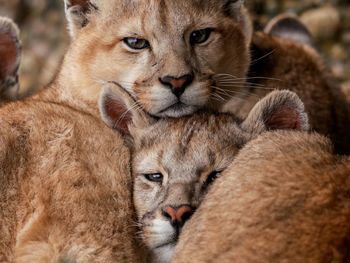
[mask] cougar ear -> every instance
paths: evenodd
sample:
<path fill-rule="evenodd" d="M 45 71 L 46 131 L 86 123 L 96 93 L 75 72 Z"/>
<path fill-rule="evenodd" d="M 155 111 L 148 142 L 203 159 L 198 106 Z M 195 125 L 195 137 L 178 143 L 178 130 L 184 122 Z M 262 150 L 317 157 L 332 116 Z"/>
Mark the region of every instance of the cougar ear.
<path fill-rule="evenodd" d="M 21 55 L 21 44 L 19 38 L 19 30 L 17 26 L 13 21 L 8 18 L 0 17 L 0 92 L 4 95 L 9 99 L 15 99 L 17 95 L 18 91 L 18 72 L 20 63 Z"/>
<path fill-rule="evenodd" d="M 248 46 L 250 46 L 251 41 L 253 33 L 253 27 L 251 18 L 250 18 L 247 10 L 244 5 L 245 1 L 243 0 L 223 0 L 224 2 L 224 10 L 227 15 L 232 17 L 236 19 L 240 25 L 244 34 L 245 34 L 247 47 Z"/>
<path fill-rule="evenodd" d="M 91 0 L 64 0 L 65 7 L 65 11 L 68 22 L 68 27 L 71 37 L 73 37 L 74 38 L 79 30 L 84 27 L 89 23 L 89 15 L 98 9 L 96 4 Z"/>
<path fill-rule="evenodd" d="M 274 91 L 257 103 L 249 114 L 245 121 L 241 124 L 241 128 L 245 131 L 249 133 L 254 137 L 266 131 L 273 130 L 290 130 L 309 131 L 309 126 L 308 117 L 304 109 L 304 105 L 298 96 L 293 92 L 285 90 L 283 91 Z"/>
<path fill-rule="evenodd" d="M 269 22 L 263 31 L 267 34 L 291 40 L 292 41 L 311 46 L 313 46 L 314 42 L 311 34 L 305 25 L 300 21 L 296 15 L 290 14 L 283 14 L 276 17 Z"/>
<path fill-rule="evenodd" d="M 234 15 L 238 12 L 240 12 L 244 5 L 244 0 L 224 0 L 224 4 L 225 10 L 229 15 Z"/>
<path fill-rule="evenodd" d="M 110 83 L 104 87 L 100 97 L 99 104 L 100 113 L 103 121 L 110 127 L 119 131 L 122 135 L 127 136 L 132 136 L 132 129 L 143 129 L 153 124 L 156 120 L 139 107 L 136 101 L 122 87 L 115 83 Z"/>

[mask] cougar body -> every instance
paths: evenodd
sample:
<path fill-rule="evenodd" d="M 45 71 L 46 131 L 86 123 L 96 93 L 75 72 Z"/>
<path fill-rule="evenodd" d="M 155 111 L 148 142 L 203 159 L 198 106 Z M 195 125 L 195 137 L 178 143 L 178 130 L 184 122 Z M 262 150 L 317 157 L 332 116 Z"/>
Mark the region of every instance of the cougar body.
<path fill-rule="evenodd" d="M 296 132 L 279 131 L 265 134 L 250 142 L 240 151 L 231 165 L 212 186 L 200 207 L 183 230 L 172 262 L 178 263 L 185 262 L 256 262 L 349 262 L 350 206 L 349 198 L 350 184 L 350 157 L 341 157 L 334 154 L 332 143 L 322 135 Z"/>
<path fill-rule="evenodd" d="M 294 17 L 287 16 L 283 15 L 272 21 L 267 27 L 265 31 L 254 34 L 251 48 L 252 62 L 247 79 L 247 84 L 245 88 L 228 103 L 223 108 L 236 112 L 238 116 L 244 118 L 256 103 L 260 99 L 270 92 L 270 89 L 285 89 L 293 91 L 300 97 L 304 104 L 310 120 L 311 129 L 317 132 L 330 137 L 335 145 L 335 149 L 337 153 L 346 154 L 350 154 L 350 138 L 349 134 L 350 126 L 350 106 L 340 88 L 327 69 L 321 56 L 311 44 L 313 41 L 305 27 Z"/>
<path fill-rule="evenodd" d="M 295 94 L 288 91 L 273 92 L 259 102 L 253 109 L 245 120 L 239 119 L 232 114 L 201 111 L 191 116 L 174 119 L 156 119 L 139 109 L 130 108 L 134 103 L 130 96 L 120 90 L 113 91 L 109 86 L 102 95 L 100 103 L 102 117 L 108 125 L 122 132 L 129 142 L 132 152 L 132 171 L 134 179 L 134 187 L 133 196 L 142 240 L 149 249 L 152 262 L 170 262 L 176 244 L 183 227 L 194 212 L 199 206 L 211 185 L 229 165 L 243 146 L 248 142 L 260 134 L 274 129 L 308 130 L 307 116 L 304 111 L 303 104 Z"/>

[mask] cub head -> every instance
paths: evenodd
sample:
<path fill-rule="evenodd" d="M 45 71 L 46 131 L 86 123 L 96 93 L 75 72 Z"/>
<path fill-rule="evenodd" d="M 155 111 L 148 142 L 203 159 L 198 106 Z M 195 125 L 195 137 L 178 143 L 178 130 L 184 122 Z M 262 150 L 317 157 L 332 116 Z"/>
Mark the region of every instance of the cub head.
<path fill-rule="evenodd" d="M 120 131 L 126 138 L 132 149 L 132 171 L 134 178 L 134 201 L 141 231 L 141 237 L 159 262 L 167 262 L 171 256 L 172 252 L 182 228 L 200 204 L 205 194 L 213 183 L 233 160 L 238 151 L 248 142 L 264 132 L 277 129 L 296 130 L 308 130 L 308 120 L 302 103 L 295 93 L 287 91 L 279 91 L 273 92 L 257 104 L 246 119 L 242 121 L 229 114 L 200 111 L 191 116 L 174 119 L 168 118 L 158 120 L 144 112 L 135 101 L 122 90 L 109 87 L 103 93 L 100 100 L 100 108 L 104 121 L 110 126 Z"/>
<path fill-rule="evenodd" d="M 79 93 L 93 100 L 99 96 L 101 83 L 112 81 L 123 87 L 146 112 L 153 116 L 162 117 L 177 117 L 191 114 L 205 105 L 219 106 L 226 95 L 216 80 L 221 77 L 235 79 L 234 85 L 242 85 L 251 59 L 248 52 L 251 36 L 251 26 L 242 0 L 125 0 L 65 0 L 66 11 L 73 43 L 66 58 L 67 74 L 70 84 L 74 83 Z M 85 90 L 79 90 L 81 86 L 90 87 Z"/>
<path fill-rule="evenodd" d="M 17 26 L 8 18 L 0 17 L 0 100 L 3 99 L 9 100 L 10 99 L 14 99 L 17 97 L 19 88 L 18 79 L 18 73 L 20 62 L 21 47 L 19 39 L 19 30 Z"/>

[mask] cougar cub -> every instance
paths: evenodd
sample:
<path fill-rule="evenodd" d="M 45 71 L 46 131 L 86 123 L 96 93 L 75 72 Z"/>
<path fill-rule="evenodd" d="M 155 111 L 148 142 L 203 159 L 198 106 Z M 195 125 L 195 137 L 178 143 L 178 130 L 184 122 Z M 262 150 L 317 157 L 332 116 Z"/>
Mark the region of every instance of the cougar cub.
<path fill-rule="evenodd" d="M 169 262 L 172 256 L 175 245 L 182 228 L 198 206 L 211 184 L 232 161 L 240 149 L 249 141 L 264 132 L 277 129 L 308 130 L 308 119 L 303 104 L 295 93 L 287 91 L 279 91 L 273 92 L 260 101 L 243 121 L 228 113 L 213 113 L 209 111 L 201 111 L 192 116 L 175 119 L 162 119 L 158 120 L 145 113 L 123 89 L 108 87 L 103 92 L 100 101 L 100 108 L 103 119 L 110 126 L 122 132 L 125 136 L 133 151 L 132 169 L 134 180 L 134 200 L 142 239 L 150 250 L 153 262 Z"/>
<path fill-rule="evenodd" d="M 211 189 L 196 213 L 184 229 L 177 246 L 173 263 L 201 263 L 218 262 L 223 263 L 242 262 L 247 263 L 288 262 L 292 263 L 349 262 L 350 256 L 349 244 L 350 220 L 350 157 L 335 156 L 332 143 L 326 137 L 312 133 L 283 131 L 267 133 L 248 143 L 239 153 L 233 162 Z"/>
<path fill-rule="evenodd" d="M 252 33 L 251 22 L 245 9 L 243 0 L 143 0 L 139 1 L 121 0 L 104 1 L 98 0 L 64 0 L 73 43 L 63 65 L 70 65 L 61 73 L 69 78 L 69 82 L 65 82 L 74 93 L 96 102 L 101 88 L 100 82 L 111 81 L 117 82 L 150 114 L 160 117 L 177 117 L 188 115 L 209 104 L 216 108 L 221 105 L 222 90 L 230 92 L 231 87 L 222 87 L 218 92 L 214 91 L 214 76 L 226 74 L 234 75 L 242 86 L 250 64 L 249 47 Z"/>

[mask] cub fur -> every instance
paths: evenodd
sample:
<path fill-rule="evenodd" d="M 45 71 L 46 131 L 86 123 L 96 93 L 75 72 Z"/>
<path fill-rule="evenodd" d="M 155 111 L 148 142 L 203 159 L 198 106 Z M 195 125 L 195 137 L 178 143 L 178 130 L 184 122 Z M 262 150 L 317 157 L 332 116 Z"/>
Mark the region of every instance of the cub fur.
<path fill-rule="evenodd" d="M 279 17 L 271 22 L 267 27 L 264 33 L 256 33 L 253 38 L 251 49 L 252 59 L 252 64 L 247 79 L 248 79 L 247 86 L 236 95 L 224 108 L 237 113 L 237 115 L 243 118 L 248 114 L 257 101 L 265 96 L 270 92 L 270 89 L 286 89 L 295 92 L 303 101 L 310 120 L 311 129 L 330 137 L 335 145 L 336 152 L 350 154 L 350 138 L 349 134 L 350 126 L 350 107 L 340 89 L 335 83 L 325 66 L 324 62 L 316 50 L 311 46 L 312 40 L 306 28 L 296 18 L 289 15 L 285 15 Z M 225 85 L 230 85 L 230 79 L 227 78 Z"/>
<path fill-rule="evenodd" d="M 92 97 L 85 97 L 75 93 L 71 81 L 72 75 L 64 74 L 72 67 L 66 61 L 60 70 L 59 77 L 43 91 L 31 98 L 6 104 L 0 108 L 0 262 L 30 263 L 87 262 L 143 262 L 142 252 L 135 238 L 136 230 L 133 223 L 135 219 L 131 193 L 132 179 L 129 169 L 130 154 L 121 137 L 102 122 L 100 118 L 96 100 Z M 18 42 L 8 50 L 18 32 L 7 20 L 2 20 L 7 26 L 0 28 L 0 54 L 6 49 L 5 60 L 0 59 L 1 70 L 6 69 L 6 84 L 13 83 L 7 79 L 16 78 L 18 61 Z M 82 82 L 78 88 L 87 92 L 91 89 Z M 7 86 L 4 95 L 18 89 Z M 84 44 L 78 41 L 73 41 L 71 50 L 75 46 Z M 72 62 L 73 51 L 69 51 L 67 55 Z M 76 62 L 73 67 L 80 63 Z"/>
<path fill-rule="evenodd" d="M 132 183 L 129 167 L 129 151 L 123 144 L 122 138 L 103 123 L 98 116 L 73 106 L 74 104 L 59 100 L 59 95 L 53 92 L 54 85 L 44 92 L 33 98 L 11 103 L 0 108 L 0 262 L 32 263 L 85 262 L 142 262 L 138 257 L 141 253 L 135 239 L 136 230 L 133 226 L 134 216 L 131 193 Z"/>
<path fill-rule="evenodd" d="M 304 111 L 303 104 L 295 94 L 288 91 L 274 92 L 259 102 L 253 109 L 247 118 L 243 121 L 230 114 L 224 114 L 201 111 L 192 116 L 175 119 L 155 119 L 141 110 L 129 108 L 135 103 L 131 97 L 120 89 L 113 91 L 110 86 L 102 95 L 100 103 L 102 116 L 108 125 L 122 132 L 127 138 L 132 147 L 132 171 L 134 179 L 134 201 L 141 231 L 142 240 L 151 251 L 152 262 L 169 262 L 178 238 L 183 226 L 199 205 L 211 184 L 227 167 L 233 160 L 238 152 L 246 143 L 265 131 L 279 129 L 285 129 L 308 130 L 307 116 Z"/>
<path fill-rule="evenodd" d="M 0 109 L 0 262 L 139 262 L 139 249 L 134 239 L 133 212 L 131 193 L 131 177 L 128 169 L 129 155 L 120 136 L 107 127 L 100 119 L 97 104 L 102 84 L 112 81 L 120 83 L 142 106 L 147 112 L 157 116 L 178 116 L 192 113 L 212 101 L 211 87 L 213 74 L 220 73 L 232 74 L 245 78 L 249 62 L 249 46 L 251 35 L 250 23 L 241 0 L 178 1 L 166 0 L 137 1 L 121 0 L 64 0 L 72 41 L 56 79 L 42 92 L 23 101 L 11 103 Z M 139 50 L 143 43 L 147 48 Z"/>
<path fill-rule="evenodd" d="M 200 207 L 182 232 L 173 262 L 178 263 L 192 262 L 196 263 L 217 262 L 229 263 L 234 262 L 313 262 L 348 262 L 349 257 L 350 211 L 350 158 L 335 155 L 330 140 L 320 135 L 295 132 L 280 131 L 267 133 L 248 143 L 239 153 L 231 165 L 212 186 Z"/>
<path fill-rule="evenodd" d="M 16 99 L 18 95 L 19 88 L 18 77 L 18 72 L 20 63 L 21 53 L 21 44 L 19 38 L 19 30 L 17 26 L 13 21 L 9 19 L 4 17 L 0 17 L 0 106 L 7 101 Z"/>

